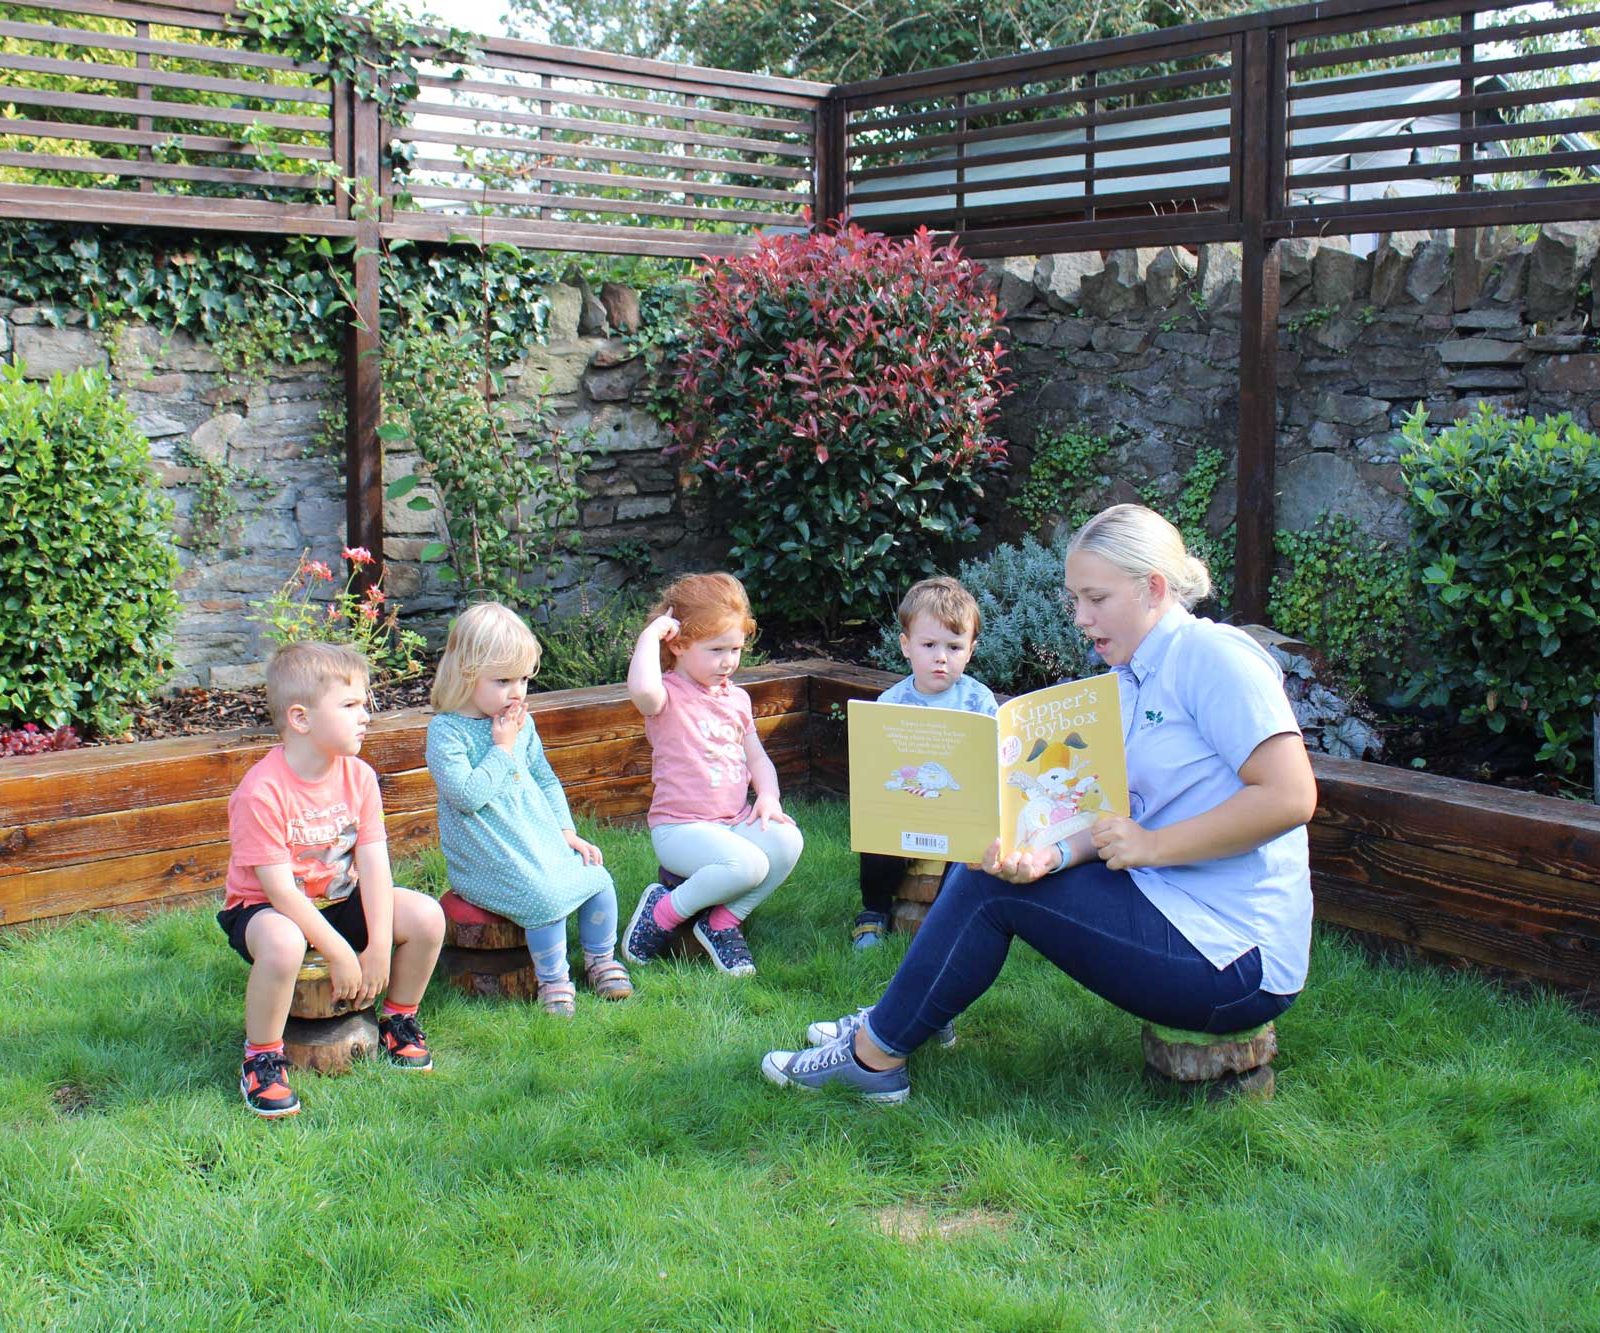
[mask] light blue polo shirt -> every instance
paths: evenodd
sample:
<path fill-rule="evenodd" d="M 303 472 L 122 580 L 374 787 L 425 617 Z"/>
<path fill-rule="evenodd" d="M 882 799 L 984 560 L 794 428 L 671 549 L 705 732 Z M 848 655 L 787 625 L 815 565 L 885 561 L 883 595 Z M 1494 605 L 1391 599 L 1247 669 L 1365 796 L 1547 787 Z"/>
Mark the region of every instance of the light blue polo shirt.
<path fill-rule="evenodd" d="M 1300 731 L 1282 686 L 1282 673 L 1271 657 L 1244 632 L 1174 607 L 1151 629 L 1126 666 L 1118 667 L 1132 817 L 1146 828 L 1157 829 L 1210 810 L 1243 788 L 1237 771 L 1261 742 L 1275 735 Z M 1307 834 L 1300 826 L 1248 852 L 1191 865 L 1135 868 L 1130 873 L 1148 900 L 1217 968 L 1225 967 L 1252 948 L 1260 948 L 1263 990 L 1288 995 L 1302 990 L 1307 976 L 1312 913 Z"/>
<path fill-rule="evenodd" d="M 879 696 L 878 702 L 894 704 L 943 708 L 994 716 L 998 709 L 998 703 L 989 688 L 971 676 L 963 674 L 946 690 L 936 694 L 925 694 L 916 689 L 914 677 L 910 675 L 892 685 Z"/>

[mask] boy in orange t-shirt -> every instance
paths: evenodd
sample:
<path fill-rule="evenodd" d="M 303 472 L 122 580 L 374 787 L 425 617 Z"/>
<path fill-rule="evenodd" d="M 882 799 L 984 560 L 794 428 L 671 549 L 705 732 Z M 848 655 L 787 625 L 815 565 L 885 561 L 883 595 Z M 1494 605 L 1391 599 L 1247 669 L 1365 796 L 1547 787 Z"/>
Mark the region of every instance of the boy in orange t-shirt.
<path fill-rule="evenodd" d="M 387 988 L 379 1023 L 381 1043 L 391 1062 L 404 1069 L 430 1071 L 433 1063 L 415 1015 L 441 949 L 445 919 L 435 899 L 393 885 L 377 779 L 372 767 L 357 757 L 368 723 L 368 663 L 359 653 L 339 645 L 303 642 L 281 647 L 266 669 L 267 704 L 282 742 L 253 766 L 229 799 L 230 856 L 224 909 L 216 916 L 231 945 L 252 965 L 246 993 L 246 1038 L 240 1088 L 249 1109 L 267 1119 L 297 1114 L 301 1104 L 286 1080 L 283 1035 L 297 975 L 309 944 L 329 965 L 334 997 L 365 1009 Z"/>

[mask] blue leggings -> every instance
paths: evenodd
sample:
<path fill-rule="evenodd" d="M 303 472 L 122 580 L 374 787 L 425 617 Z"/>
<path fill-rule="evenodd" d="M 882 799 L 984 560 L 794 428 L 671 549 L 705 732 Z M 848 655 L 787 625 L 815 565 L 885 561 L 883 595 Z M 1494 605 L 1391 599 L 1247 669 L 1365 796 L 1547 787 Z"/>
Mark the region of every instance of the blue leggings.
<path fill-rule="evenodd" d="M 614 949 L 617 935 L 617 906 L 614 888 L 608 883 L 606 887 L 593 895 L 577 909 L 580 941 L 586 956 L 610 957 Z M 567 918 L 563 917 L 526 930 L 527 945 L 534 964 L 537 979 L 542 982 L 567 980 L 569 973 L 567 955 Z"/>
<path fill-rule="evenodd" d="M 1089 990 L 1138 1018 L 1185 1030 L 1228 1034 L 1256 1026 L 1281 1014 L 1296 997 L 1262 991 L 1260 952 L 1253 948 L 1222 969 L 1215 968 L 1142 894 L 1130 875 L 1094 860 L 1020 886 L 963 866 L 954 866 L 890 983 L 868 1018 L 869 1035 L 887 1053 L 905 1057 L 982 995 L 999 975 L 1013 937 L 1021 938 Z"/>

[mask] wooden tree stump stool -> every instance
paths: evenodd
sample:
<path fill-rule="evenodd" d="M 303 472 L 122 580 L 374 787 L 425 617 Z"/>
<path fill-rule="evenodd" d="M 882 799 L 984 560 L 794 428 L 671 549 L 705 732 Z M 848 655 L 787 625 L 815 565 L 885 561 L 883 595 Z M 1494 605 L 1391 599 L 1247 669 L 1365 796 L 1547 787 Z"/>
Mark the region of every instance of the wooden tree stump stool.
<path fill-rule="evenodd" d="M 468 994 L 489 998 L 509 1000 L 532 1000 L 537 994 L 537 979 L 530 955 L 525 947 L 510 949 L 481 949 L 447 948 L 442 951 L 438 965 L 439 971 L 456 988 Z"/>
<path fill-rule="evenodd" d="M 526 936 L 523 928 L 507 918 L 475 906 L 451 891 L 446 891 L 439 900 L 446 919 L 444 943 L 447 947 L 468 950 L 504 950 L 525 948 Z"/>
<path fill-rule="evenodd" d="M 1275 1089 L 1275 1075 L 1270 1063 L 1278 1051 L 1274 1024 L 1269 1023 L 1251 1030 L 1223 1035 L 1184 1031 L 1147 1023 L 1142 1030 L 1142 1046 L 1148 1075 L 1168 1083 L 1192 1086 L 1204 1085 L 1211 1100 L 1237 1095 L 1268 1099 Z"/>
<path fill-rule="evenodd" d="M 920 927 L 929 907 L 937 898 L 947 866 L 943 861 L 913 860 L 908 863 L 904 876 L 896 890 L 891 917 L 892 930 L 913 936 Z"/>
<path fill-rule="evenodd" d="M 347 999 L 334 999 L 329 966 L 321 954 L 313 949 L 308 949 L 298 974 L 290 1008 L 290 1016 L 295 1019 L 310 1020 L 328 1019 L 342 1016 L 352 1011 L 352 1006 Z"/>
<path fill-rule="evenodd" d="M 377 1052 L 379 1041 L 377 1024 L 372 1009 L 366 1009 L 335 1018 L 312 1019 L 290 1018 L 286 1024 L 283 1038 L 286 1055 L 293 1066 L 331 1075 L 347 1074 L 356 1060 L 373 1057 Z"/>

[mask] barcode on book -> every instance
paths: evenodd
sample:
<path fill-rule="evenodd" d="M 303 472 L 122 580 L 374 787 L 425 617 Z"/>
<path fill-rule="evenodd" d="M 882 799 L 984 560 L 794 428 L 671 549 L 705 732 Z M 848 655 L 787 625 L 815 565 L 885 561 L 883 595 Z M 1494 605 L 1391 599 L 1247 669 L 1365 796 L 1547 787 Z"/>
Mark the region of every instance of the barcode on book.
<path fill-rule="evenodd" d="M 946 835 L 926 833 L 901 832 L 901 849 L 906 852 L 943 854 L 948 851 L 949 842 Z"/>

